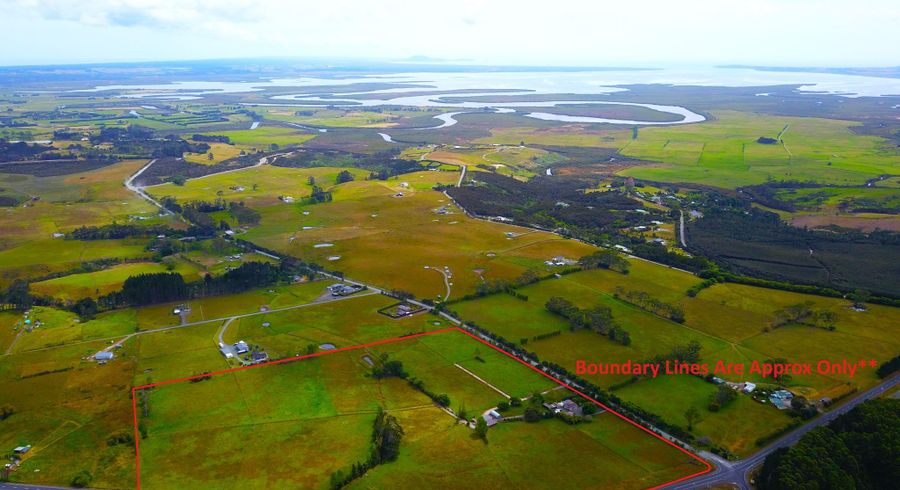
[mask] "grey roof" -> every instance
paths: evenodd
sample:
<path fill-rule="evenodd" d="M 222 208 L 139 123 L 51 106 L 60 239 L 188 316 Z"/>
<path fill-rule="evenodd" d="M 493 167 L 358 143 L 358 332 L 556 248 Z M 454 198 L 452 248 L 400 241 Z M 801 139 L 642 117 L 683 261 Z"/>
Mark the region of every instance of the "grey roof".
<path fill-rule="evenodd" d="M 102 351 L 95 354 L 95 359 L 100 360 L 110 360 L 114 358 L 114 354 L 111 352 L 106 351 Z"/>

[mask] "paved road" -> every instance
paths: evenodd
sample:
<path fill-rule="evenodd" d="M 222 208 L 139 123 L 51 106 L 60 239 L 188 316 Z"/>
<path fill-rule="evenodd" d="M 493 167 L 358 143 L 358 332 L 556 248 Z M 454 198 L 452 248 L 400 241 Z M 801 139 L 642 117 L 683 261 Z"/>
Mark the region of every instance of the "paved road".
<path fill-rule="evenodd" d="M 685 233 L 685 226 L 684 213 L 680 209 L 680 240 L 683 248 L 687 248 Z"/>
<path fill-rule="evenodd" d="M 714 455 L 703 453 L 702 455 L 716 464 L 716 468 L 713 472 L 706 475 L 665 487 L 668 490 L 688 490 L 710 488 L 727 484 L 732 484 L 743 490 L 747 490 L 751 488 L 748 482 L 750 472 L 762 463 L 767 456 L 779 448 L 793 445 L 805 434 L 814 428 L 827 424 L 842 414 L 846 413 L 860 403 L 879 396 L 900 382 L 900 375 L 895 375 L 880 384 L 855 397 L 836 408 L 820 416 L 790 433 L 746 459 L 732 462 L 726 461 Z"/>
<path fill-rule="evenodd" d="M 134 185 L 133 181 L 157 161 L 153 159 L 143 167 L 124 181 L 126 188 L 133 192 L 134 192 L 144 199 L 151 203 L 160 209 L 163 214 L 171 215 L 173 213 L 167 209 L 157 201 L 150 196 L 144 191 L 142 186 Z"/>
<path fill-rule="evenodd" d="M 52 486 L 46 485 L 40 485 L 24 484 L 14 483 L 0 482 L 0 490 L 52 490 L 69 489 L 73 487 Z"/>

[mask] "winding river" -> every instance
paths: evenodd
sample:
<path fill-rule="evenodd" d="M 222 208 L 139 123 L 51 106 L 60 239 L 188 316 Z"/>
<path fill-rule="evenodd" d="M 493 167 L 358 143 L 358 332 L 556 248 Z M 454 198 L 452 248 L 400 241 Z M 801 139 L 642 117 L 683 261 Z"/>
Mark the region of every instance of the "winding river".
<path fill-rule="evenodd" d="M 299 93 L 270 96 L 269 102 L 244 104 L 251 106 L 345 107 L 406 106 L 446 109 L 453 111 L 434 116 L 441 122 L 437 125 L 410 129 L 425 130 L 445 128 L 458 123 L 454 116 L 464 113 L 490 109 L 498 113 L 515 114 L 541 120 L 568 123 L 603 123 L 629 125 L 674 125 L 703 122 L 704 116 L 680 106 L 597 100 L 553 100 L 553 94 L 607 95 L 627 91 L 627 85 L 664 84 L 683 86 L 755 87 L 794 85 L 796 93 L 826 93 L 849 97 L 890 95 L 899 93 L 897 79 L 820 73 L 770 72 L 730 68 L 665 68 L 647 70 L 492 72 L 433 72 L 381 74 L 340 78 L 318 78 L 314 77 L 276 78 L 236 82 L 192 81 L 142 85 L 107 85 L 73 92 L 121 91 L 120 97 L 154 100 L 187 100 L 202 99 L 205 95 L 256 92 L 279 87 L 296 87 Z M 519 112 L 516 108 L 554 107 L 561 113 L 560 106 L 570 104 L 635 106 L 679 116 L 675 121 L 648 121 L 559 114 L 537 111 Z M 485 95 L 519 96 L 542 95 L 551 100 L 536 101 L 500 102 L 472 101 L 450 102 L 446 97 L 476 97 Z M 377 90 L 354 91 L 355 84 L 389 83 L 403 86 Z M 345 92 L 337 89 L 327 95 L 312 89 L 324 86 L 346 86 Z"/>

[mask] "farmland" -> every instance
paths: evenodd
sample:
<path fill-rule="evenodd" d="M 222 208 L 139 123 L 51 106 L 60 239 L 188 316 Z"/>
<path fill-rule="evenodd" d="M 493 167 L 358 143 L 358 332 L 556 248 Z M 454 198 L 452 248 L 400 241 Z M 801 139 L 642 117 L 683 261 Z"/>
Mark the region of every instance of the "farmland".
<path fill-rule="evenodd" d="M 678 452 L 608 414 L 599 415 L 589 424 L 576 428 L 555 420 L 498 428 L 492 445 L 502 452 L 497 455 L 406 383 L 398 379 L 372 380 L 362 354 L 377 360 L 383 353 L 403 362 L 409 372 L 432 390 L 448 393 L 455 409 L 464 408 L 477 413 L 495 405 L 501 395 L 453 364 L 460 365 L 502 390 L 522 397 L 551 388 L 553 384 L 499 353 L 458 333 L 450 332 L 298 362 L 223 375 L 200 383 L 182 383 L 152 389 L 149 396 L 150 416 L 144 419 L 149 436 L 141 441 L 143 488 L 165 487 L 177 478 L 186 486 L 208 487 L 210 479 L 229 464 L 230 445 L 257 447 L 284 443 L 306 453 L 328 440 L 343 441 L 315 464 L 293 468 L 294 457 L 278 465 L 292 471 L 281 475 L 267 471 L 248 476 L 248 485 L 268 486 L 290 475 L 299 475 L 312 486 L 326 487 L 329 475 L 366 456 L 368 449 L 367 431 L 377 405 L 397 415 L 412 441 L 396 464 L 398 470 L 377 478 L 449 481 L 439 474 L 413 471 L 417 462 L 435 457 L 433 448 L 449 445 L 453 466 L 498 460 L 481 470 L 492 488 L 507 483 L 505 475 L 487 468 L 514 464 L 510 457 L 533 440 L 571 439 L 581 454 L 595 455 L 598 461 L 618 461 L 612 474 L 601 469 L 606 465 L 591 465 L 599 472 L 584 479 L 600 478 L 618 488 L 635 488 L 695 471 Z M 105 439 L 130 426 L 130 401 L 101 383 L 73 398 L 70 392 L 101 377 L 111 383 L 127 383 L 131 375 L 140 383 L 190 375 L 227 366 L 212 341 L 218 324 L 145 334 L 126 342 L 113 366 L 98 366 L 78 358 L 99 349 L 105 342 L 84 343 L 85 335 L 59 334 L 74 329 L 112 336 L 121 319 L 103 318 L 78 326 L 71 317 L 50 310 L 33 312 L 59 340 L 75 344 L 36 351 L 35 337 L 17 345 L 17 353 L 0 359 L 6 393 L 26 393 L 58 386 L 44 398 L 16 397 L 18 414 L 6 422 L 15 443 L 39 441 L 34 454 L 22 464 L 23 475 L 42 468 L 38 481 L 64 481 L 82 469 L 90 470 L 95 485 L 118 486 L 133 479 L 131 451 L 120 445 L 106 446 Z M 331 343 L 344 346 L 413 330 L 440 328 L 426 319 L 391 320 L 374 312 L 387 300 L 375 296 L 352 299 L 353 309 L 327 304 L 241 319 L 235 336 L 263 345 L 273 353 L 292 351 L 282 339 L 293 338 L 298 350 L 308 344 Z M 98 442 L 108 449 L 69 465 L 50 465 L 66 451 L 80 452 Z M 57 416 L 44 403 L 66 399 Z M 653 465 L 638 462 L 652 456 Z M 183 412 L 187 399 L 192 410 Z M 263 320 L 272 327 L 259 327 Z"/>
<path fill-rule="evenodd" d="M 105 488 L 208 488 L 406 488 L 647 488 L 704 471 L 711 452 L 743 469 L 776 437 L 807 422 L 817 424 L 879 386 L 900 350 L 897 268 L 900 174 L 895 96 L 851 96 L 798 88 L 604 83 L 603 72 L 491 72 L 478 87 L 479 69 L 413 74 L 366 66 L 306 70 L 290 64 L 243 67 L 183 63 L 34 72 L 28 67 L 0 67 L 0 163 L 0 453 L 32 444 L 5 478 L 18 483 Z M 776 380 L 756 372 L 720 372 L 713 376 L 575 373 L 580 361 L 601 364 L 787 364 L 850 363 L 859 369 L 789 374 Z M 394 457 L 380 460 L 382 445 L 394 422 L 404 429 Z M 632 420 L 673 437 L 691 456 L 628 422 Z M 783 388 L 794 399 L 776 408 L 772 393 Z M 587 395 L 617 411 L 597 412 Z M 559 77 L 568 93 L 548 93 Z M 558 378 L 583 393 L 580 397 L 551 379 Z"/>
<path fill-rule="evenodd" d="M 127 278 L 134 275 L 167 271 L 168 269 L 165 265 L 153 263 L 133 263 L 113 267 L 99 272 L 76 274 L 34 283 L 31 285 L 31 289 L 38 294 L 54 297 L 64 300 L 76 300 L 87 297 L 103 295 L 119 289 Z M 181 261 L 174 261 L 173 270 L 191 279 L 197 279 L 198 271 L 189 264 Z"/>
<path fill-rule="evenodd" d="M 513 144 L 524 141 L 530 144 L 616 148 L 625 156 L 659 163 L 629 168 L 620 174 L 653 181 L 672 182 L 693 182 L 727 188 L 760 183 L 767 179 L 809 181 L 846 185 L 863 184 L 867 180 L 896 170 L 897 149 L 887 146 L 880 138 L 855 135 L 850 129 L 856 124 L 850 122 L 813 118 L 778 117 L 729 111 L 713 112 L 714 120 L 703 124 L 674 127 L 654 127 L 641 129 L 633 140 L 631 132 L 615 129 L 608 130 L 578 131 L 573 129 L 533 130 L 522 128 L 499 128 L 490 137 L 478 140 L 483 142 Z M 765 145 L 755 142 L 761 136 L 776 137 L 786 126 L 780 145 Z"/>
<path fill-rule="evenodd" d="M 462 317 L 509 339 L 521 343 L 544 359 L 574 370 L 576 360 L 615 362 L 640 362 L 692 341 L 700 342 L 702 361 L 744 363 L 782 358 L 792 362 L 813 363 L 826 358 L 838 363 L 839 359 L 889 359 L 898 348 L 893 328 L 880 328 L 871 320 L 878 317 L 889 324 L 896 324 L 900 309 L 873 305 L 864 312 L 854 311 L 847 300 L 825 298 L 740 285 L 722 284 L 705 289 L 691 299 L 685 291 L 698 280 L 691 275 L 633 259 L 631 274 L 624 275 L 610 271 L 581 272 L 518 289 L 527 301 L 502 294 L 456 304 L 450 308 Z M 717 413 L 708 413 L 695 430 L 699 436 L 706 436 L 739 454 L 753 450 L 755 441 L 790 421 L 784 414 L 743 397 L 738 405 Z M 715 387 L 697 378 L 665 375 L 662 379 L 643 380 L 613 391 L 622 398 L 657 413 L 671 423 L 683 424 L 682 414 L 691 403 L 702 408 Z M 611 308 L 613 319 L 631 334 L 632 345 L 622 346 L 586 331 L 570 332 L 567 322 L 543 308 L 550 296 L 561 296 L 584 308 L 599 304 Z M 788 387 L 810 398 L 839 397 L 851 390 L 865 389 L 878 381 L 872 370 L 862 370 L 852 378 L 845 374 L 794 376 Z M 831 331 L 800 325 L 790 325 L 771 330 L 776 310 L 807 301 L 815 308 L 828 309 L 836 314 L 836 329 Z M 668 321 L 639 309 L 616 297 L 617 288 L 641 290 L 684 309 L 684 324 Z M 725 430 L 738 412 L 754 422 L 741 425 L 746 432 L 739 436 Z M 628 376 L 610 376 L 588 378 L 599 386 L 608 387 L 627 381 Z M 737 382 L 772 382 L 755 374 L 726 380 Z M 677 392 L 683 401 L 671 406 L 671 393 Z M 562 334 L 537 340 L 532 339 L 557 331 Z"/>
<path fill-rule="evenodd" d="M 490 431 L 490 447 L 472 438 L 470 432 L 401 380 L 392 378 L 378 380 L 367 376 L 368 366 L 359 358 L 364 352 L 350 351 L 292 363 L 217 376 L 208 381 L 162 386 L 151 390 L 147 404 L 152 407 L 145 421 L 149 437 L 141 440 L 141 480 L 143 488 L 163 488 L 176 482 L 187 487 L 210 487 L 210 478 L 236 463 L 234 446 L 294 448 L 279 454 L 305 453 L 327 447 L 327 456 L 312 461 L 268 455 L 267 460 L 278 459 L 277 472 L 262 469 L 269 466 L 260 464 L 246 474 L 245 484 L 253 489 L 300 479 L 307 488 L 326 488 L 330 475 L 367 456 L 368 438 L 364 436 L 379 406 L 398 419 L 408 440 L 397 461 L 376 468 L 364 483 L 400 487 L 430 483 L 464 488 L 477 480 L 479 488 L 498 488 L 510 484 L 530 489 L 532 479 L 557 463 L 543 459 L 531 461 L 525 448 L 536 441 L 566 440 L 554 458 L 587 457 L 582 477 L 585 484 L 599 481 L 617 489 L 643 486 L 691 471 L 677 451 L 607 414 L 598 415 L 591 423 L 575 427 L 550 419 L 537 424 L 510 424 Z M 451 332 L 371 348 L 370 357 L 386 351 L 394 357 L 404 352 L 404 366 L 427 386 L 450 387 L 451 398 L 462 395 L 467 403 L 483 397 L 486 405 L 498 395 L 451 365 L 440 367 L 448 360 L 428 354 L 427 342 L 472 349 L 476 343 Z M 509 364 L 517 378 L 527 381 L 535 376 L 502 355 L 496 362 Z M 424 469 L 434 467 L 440 457 L 441 464 L 460 469 L 452 472 Z M 541 389 L 549 386 L 545 380 L 518 389 Z M 491 370 L 488 382 L 498 382 L 506 377 Z M 654 461 L 650 467 L 635 463 L 635 459 L 649 457 Z M 252 393 L 240 398 L 229 395 L 252 387 Z M 183 413 L 184 400 L 194 400 L 187 416 Z M 510 468 L 517 476 L 510 480 Z"/>

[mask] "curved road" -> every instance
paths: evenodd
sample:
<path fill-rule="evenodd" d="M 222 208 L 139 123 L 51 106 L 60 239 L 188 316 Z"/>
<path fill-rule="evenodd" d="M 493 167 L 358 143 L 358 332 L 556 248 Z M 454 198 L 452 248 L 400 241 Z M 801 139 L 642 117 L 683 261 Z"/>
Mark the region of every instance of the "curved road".
<path fill-rule="evenodd" d="M 143 186 L 134 185 L 133 181 L 157 161 L 153 159 L 140 169 L 125 180 L 124 184 L 128 190 L 134 192 L 144 199 L 151 203 L 160 209 L 163 214 L 171 215 L 173 213 L 167 209 L 157 201 L 150 196 L 143 190 Z"/>
<path fill-rule="evenodd" d="M 746 459 L 730 462 L 709 453 L 703 453 L 702 456 L 716 464 L 716 469 L 710 473 L 693 479 L 663 487 L 668 490 L 691 490 L 717 487 L 729 484 L 734 485 L 743 490 L 750 490 L 749 477 L 751 471 L 761 464 L 767 456 L 779 448 L 793 445 L 805 434 L 814 428 L 828 424 L 842 414 L 846 413 L 860 403 L 879 396 L 900 383 L 900 375 L 895 374 L 878 385 L 864 392 L 831 411 L 822 414 Z"/>

